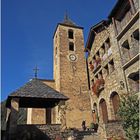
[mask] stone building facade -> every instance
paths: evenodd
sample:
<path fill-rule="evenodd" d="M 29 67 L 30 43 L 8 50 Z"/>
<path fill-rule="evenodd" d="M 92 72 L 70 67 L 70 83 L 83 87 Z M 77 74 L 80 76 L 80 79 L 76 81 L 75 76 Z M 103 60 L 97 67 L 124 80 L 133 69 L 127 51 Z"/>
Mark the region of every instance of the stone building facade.
<path fill-rule="evenodd" d="M 90 88 L 91 93 L 92 97 L 92 108 L 93 122 L 99 124 L 98 132 L 100 136 L 104 139 L 109 137 L 115 134 L 113 133 L 117 131 L 111 132 L 113 130 L 119 130 L 119 131 L 118 135 L 122 136 L 124 135 L 122 129 L 121 125 L 120 125 L 118 117 L 116 113 L 119 106 L 119 101 L 121 94 L 125 94 L 127 90 L 126 89 L 125 80 L 121 66 L 121 59 L 117 45 L 117 41 L 115 40 L 114 39 L 114 31 L 110 22 L 104 20 L 99 23 L 95 25 L 91 28 L 86 46 L 86 50 L 88 51 L 88 66 L 89 70 Z"/>
<path fill-rule="evenodd" d="M 115 37 L 117 40 L 118 47 L 120 52 L 121 59 L 121 63 L 125 78 L 127 87 L 127 92 L 131 94 L 135 94 L 139 92 L 139 4 L 138 0 L 131 0 L 127 1 L 124 1 L 120 4 L 122 5 L 126 8 L 121 10 L 119 6 L 116 6 L 116 10 L 114 12 L 113 9 L 111 13 L 109 16 L 110 19 L 112 19 L 115 32 Z"/>
<path fill-rule="evenodd" d="M 102 138 L 107 138 L 116 135 L 125 137 L 119 118 L 116 114 L 119 106 L 120 97 L 125 94 L 129 94 L 129 93 L 133 94 L 139 92 L 139 64 L 138 66 L 139 60 L 139 35 L 138 20 L 139 16 L 138 5 L 138 0 L 118 0 L 118 1 L 113 9 L 110 14 L 107 21 L 104 20 L 95 25 L 91 27 L 86 45 L 85 51 L 88 52 L 88 65 L 89 73 L 90 89 L 92 97 L 92 106 L 93 122 L 99 124 L 98 132 Z"/>

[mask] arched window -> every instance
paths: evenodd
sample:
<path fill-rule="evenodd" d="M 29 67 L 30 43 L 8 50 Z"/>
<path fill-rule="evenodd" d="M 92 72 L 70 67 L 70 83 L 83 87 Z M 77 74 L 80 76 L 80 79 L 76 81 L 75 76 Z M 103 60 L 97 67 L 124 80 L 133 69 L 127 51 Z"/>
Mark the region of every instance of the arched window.
<path fill-rule="evenodd" d="M 100 111 L 100 115 L 102 119 L 103 123 L 107 123 L 108 121 L 108 115 L 107 108 L 106 101 L 102 98 L 99 103 Z"/>
<path fill-rule="evenodd" d="M 74 44 L 75 43 L 71 42 L 69 44 L 69 49 L 70 51 L 74 51 Z"/>
<path fill-rule="evenodd" d="M 113 92 L 110 97 L 111 100 L 111 104 L 113 108 L 114 114 L 116 120 L 119 119 L 118 114 L 117 116 L 117 112 L 119 108 L 120 100 L 119 96 L 117 92 Z"/>
<path fill-rule="evenodd" d="M 68 30 L 68 37 L 71 39 L 73 39 L 73 30 L 69 29 L 71 30 Z"/>

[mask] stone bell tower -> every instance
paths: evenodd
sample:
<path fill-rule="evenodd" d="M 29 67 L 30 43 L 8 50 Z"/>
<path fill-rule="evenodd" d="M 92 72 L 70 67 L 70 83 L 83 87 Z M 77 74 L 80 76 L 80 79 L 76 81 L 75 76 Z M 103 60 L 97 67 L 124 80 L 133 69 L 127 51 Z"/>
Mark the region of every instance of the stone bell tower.
<path fill-rule="evenodd" d="M 91 122 L 91 108 L 89 95 L 88 88 L 88 84 L 86 66 L 86 62 L 84 52 L 84 45 L 83 28 L 78 26 L 69 19 L 66 15 L 65 18 L 63 22 L 62 23 L 58 23 L 55 31 L 53 39 L 54 43 L 54 79 L 56 83 L 56 90 L 60 91 L 61 92 L 68 97 L 69 97 L 69 99 L 66 104 L 62 105 L 65 106 L 66 112 L 64 113 L 63 122 L 65 119 L 65 126 L 73 128 L 71 127 L 81 128 L 81 124 L 83 120 L 86 120 L 86 124 L 89 125 Z"/>

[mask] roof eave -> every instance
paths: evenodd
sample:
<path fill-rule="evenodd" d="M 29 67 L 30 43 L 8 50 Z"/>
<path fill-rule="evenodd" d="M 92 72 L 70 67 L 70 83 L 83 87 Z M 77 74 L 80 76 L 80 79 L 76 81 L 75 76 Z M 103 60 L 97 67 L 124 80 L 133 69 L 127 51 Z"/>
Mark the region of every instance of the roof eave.
<path fill-rule="evenodd" d="M 115 5 L 113 9 L 111 11 L 108 17 L 109 20 L 110 18 L 111 20 L 112 16 L 113 18 L 116 12 L 120 6 L 121 4 L 124 0 L 118 0 Z"/>
<path fill-rule="evenodd" d="M 89 52 L 87 51 L 91 49 L 91 44 L 92 46 L 91 41 L 91 36 L 94 35 L 95 37 L 95 34 L 92 29 L 92 28 L 91 26 L 90 31 L 88 37 L 88 39 L 86 43 L 86 46 L 84 51 L 87 52 Z"/>
<path fill-rule="evenodd" d="M 95 36 L 95 34 L 94 30 L 101 25 L 108 22 L 106 21 L 108 20 L 103 20 L 98 23 L 94 25 L 90 28 L 90 32 L 88 36 L 88 39 L 86 44 L 85 51 L 86 52 L 87 52 L 89 48 L 90 51 L 91 47 L 92 43 L 91 45 L 92 41 L 91 41 Z M 93 35 L 94 37 L 92 37 Z"/>

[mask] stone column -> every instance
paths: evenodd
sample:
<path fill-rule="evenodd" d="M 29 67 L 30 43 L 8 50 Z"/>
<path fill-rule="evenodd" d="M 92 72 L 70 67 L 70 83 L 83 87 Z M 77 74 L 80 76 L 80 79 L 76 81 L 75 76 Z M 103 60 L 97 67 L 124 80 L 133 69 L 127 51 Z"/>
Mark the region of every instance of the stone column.
<path fill-rule="evenodd" d="M 27 124 L 32 124 L 32 108 L 28 108 L 27 111 Z"/>
<path fill-rule="evenodd" d="M 11 111 L 9 123 L 9 140 L 16 139 L 15 136 L 16 138 L 17 126 L 18 113 L 19 109 L 19 99 L 17 98 L 12 98 L 11 101 Z"/>
<path fill-rule="evenodd" d="M 132 10 L 132 14 L 135 14 L 135 8 L 132 0 L 129 0 L 130 5 Z"/>

